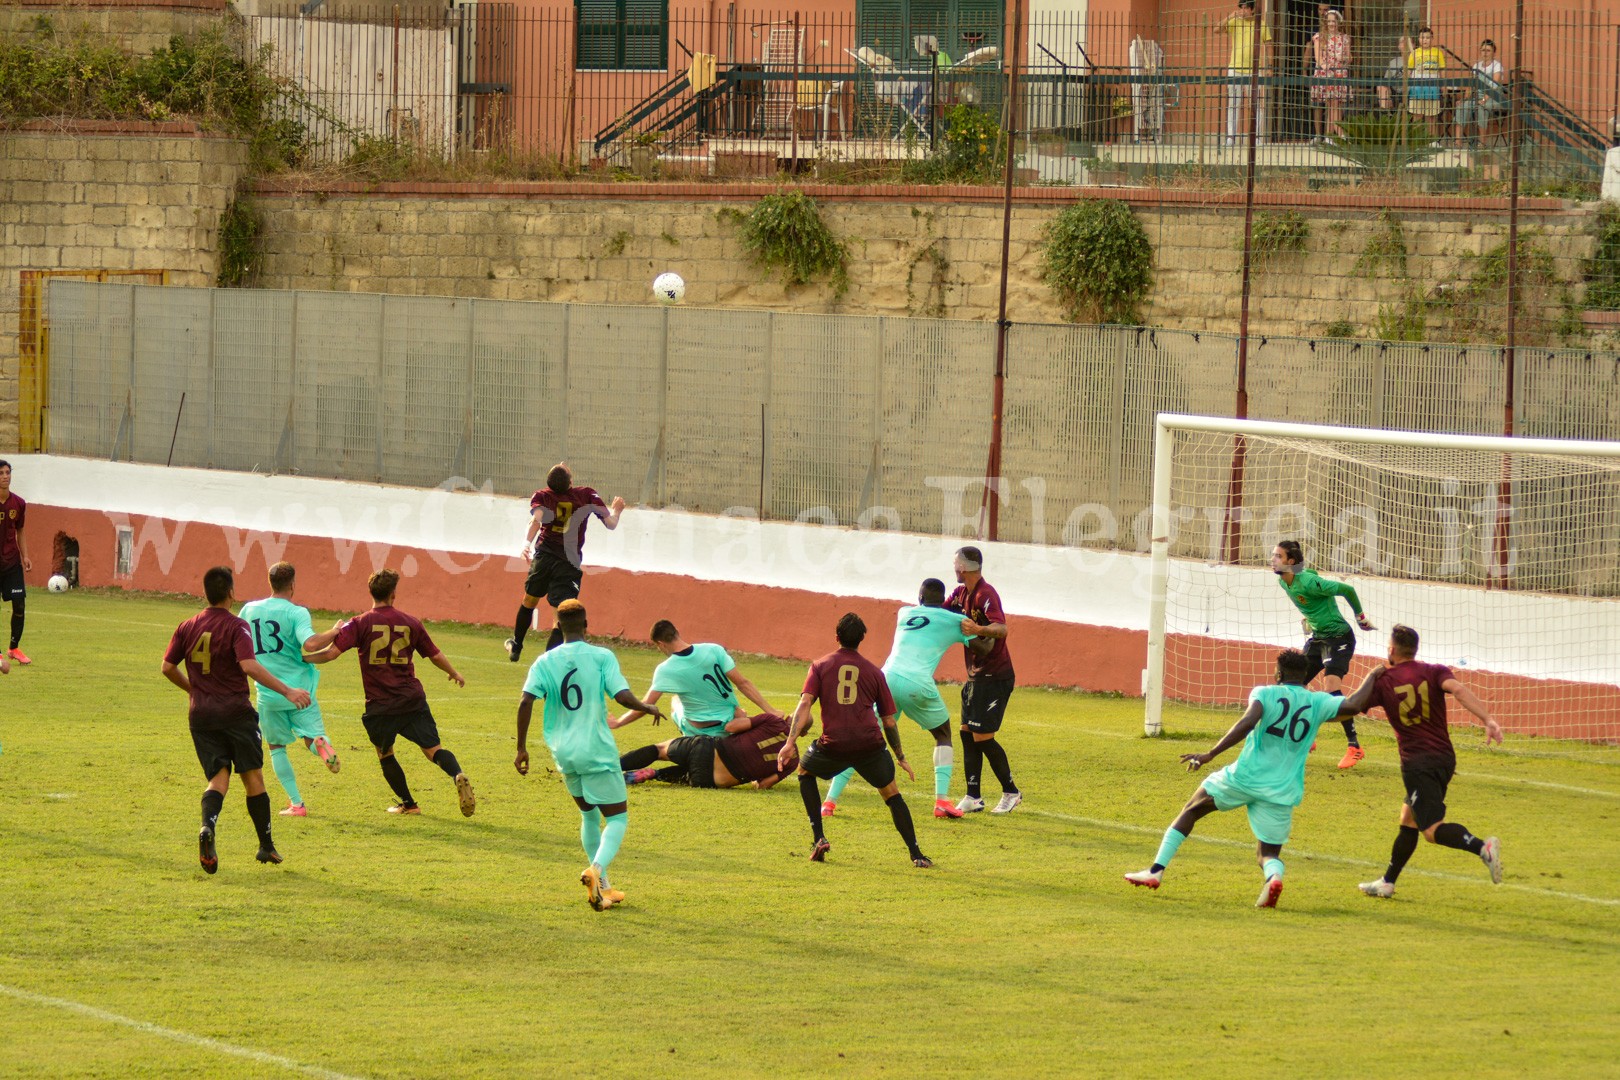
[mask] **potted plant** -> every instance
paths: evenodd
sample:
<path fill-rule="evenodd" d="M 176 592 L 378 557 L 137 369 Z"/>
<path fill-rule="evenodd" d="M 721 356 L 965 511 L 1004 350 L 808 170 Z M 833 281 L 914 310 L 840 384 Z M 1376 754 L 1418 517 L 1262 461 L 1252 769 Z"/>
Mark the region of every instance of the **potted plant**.
<path fill-rule="evenodd" d="M 655 128 L 648 128 L 632 133 L 628 138 L 630 167 L 631 171 L 640 176 L 650 176 L 657 162 L 659 145 L 665 133 Z"/>

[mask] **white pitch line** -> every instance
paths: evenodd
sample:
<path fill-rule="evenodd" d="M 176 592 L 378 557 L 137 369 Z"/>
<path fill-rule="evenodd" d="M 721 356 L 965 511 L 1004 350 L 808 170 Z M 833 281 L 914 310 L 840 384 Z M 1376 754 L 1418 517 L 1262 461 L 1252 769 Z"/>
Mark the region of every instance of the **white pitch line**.
<path fill-rule="evenodd" d="M 1036 816 L 1113 830 L 1153 836 L 1162 836 L 1164 830 L 1120 822 L 1028 808 L 1028 813 Z M 1606 906 L 1620 907 L 1620 899 L 1589 896 L 1504 881 L 1500 888 Z M 1385 864 L 1354 858 L 1303 851 L 1292 848 L 1292 857 L 1379 870 L 1383 869 Z M 1484 883 L 1479 878 L 1419 868 L 1409 868 L 1402 873 L 1476 885 Z M 1253 844 L 1221 837 L 1211 837 L 1196 833 L 1187 838 L 1219 846 L 1253 850 Z"/>
<path fill-rule="evenodd" d="M 324 1080 L 362 1080 L 358 1077 L 301 1063 L 292 1059 L 157 1025 L 65 999 L 46 996 L 0 984 L 0 993 L 31 1004 L 60 1009 L 98 1020 L 127 1027 L 143 1033 L 204 1049 L 219 1052 Z"/>

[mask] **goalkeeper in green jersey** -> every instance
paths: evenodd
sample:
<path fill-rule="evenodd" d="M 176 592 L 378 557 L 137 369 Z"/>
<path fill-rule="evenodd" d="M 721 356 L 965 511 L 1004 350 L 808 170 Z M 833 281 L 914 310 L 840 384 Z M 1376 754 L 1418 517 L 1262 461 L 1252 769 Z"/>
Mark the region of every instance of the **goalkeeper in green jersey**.
<path fill-rule="evenodd" d="M 1325 579 L 1304 566 L 1304 556 L 1298 540 L 1283 540 L 1273 550 L 1271 566 L 1282 588 L 1300 612 L 1308 635 L 1304 651 L 1311 665 L 1306 684 L 1323 672 L 1326 693 L 1342 696 L 1341 686 L 1355 652 L 1355 635 L 1349 624 L 1341 616 L 1337 601 L 1341 596 L 1347 601 L 1359 626 L 1366 631 L 1375 628 L 1363 611 L 1358 595 L 1350 585 Z M 1365 756 L 1358 741 L 1353 716 L 1348 716 L 1341 721 L 1348 740 L 1346 753 L 1337 765 L 1341 769 L 1350 769 Z"/>

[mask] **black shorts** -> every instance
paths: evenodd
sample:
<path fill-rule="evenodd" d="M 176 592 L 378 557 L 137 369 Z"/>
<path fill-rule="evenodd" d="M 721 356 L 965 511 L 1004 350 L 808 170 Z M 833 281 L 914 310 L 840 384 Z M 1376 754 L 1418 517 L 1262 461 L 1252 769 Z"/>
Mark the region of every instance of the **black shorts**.
<path fill-rule="evenodd" d="M 259 729 L 256 725 L 216 729 L 192 729 L 191 734 L 196 754 L 205 776 L 210 779 L 222 769 L 231 768 L 238 774 L 262 769 L 264 764 L 263 746 Z"/>
<path fill-rule="evenodd" d="M 875 788 L 882 789 L 895 781 L 896 767 L 887 747 L 881 747 L 850 758 L 839 757 L 822 750 L 817 744 L 812 743 L 800 760 L 800 768 L 823 780 L 830 780 L 847 769 L 853 768 L 860 777 Z"/>
<path fill-rule="evenodd" d="M 526 596 L 544 597 L 553 609 L 566 600 L 579 598 L 582 580 L 582 568 L 575 565 L 565 557 L 560 557 L 548 551 L 542 550 L 534 556 L 525 586 Z"/>
<path fill-rule="evenodd" d="M 24 599 L 26 595 L 26 589 L 23 570 L 20 562 L 10 568 L 0 569 L 0 602 L 14 602 Z"/>
<path fill-rule="evenodd" d="M 1402 780 L 1407 792 L 1406 802 L 1419 829 L 1425 830 L 1445 820 L 1445 799 L 1449 782 L 1455 771 L 1455 762 L 1446 758 L 1429 757 L 1401 763 Z"/>
<path fill-rule="evenodd" d="M 671 741 L 665 752 L 668 760 L 686 771 L 688 782 L 692 788 L 714 789 L 714 764 L 717 740 L 707 736 L 681 736 Z"/>
<path fill-rule="evenodd" d="M 971 732 L 988 734 L 997 732 L 1002 724 L 1007 703 L 1015 686 L 1015 677 L 1010 675 L 992 677 L 978 676 L 970 678 L 962 687 L 962 728 Z"/>
<path fill-rule="evenodd" d="M 382 751 L 392 749 L 397 738 L 402 736 L 423 749 L 440 744 L 440 737 L 433 717 L 427 706 L 408 713 L 377 715 L 367 713 L 362 716 L 362 723 L 372 744 Z"/>
<path fill-rule="evenodd" d="M 1319 672 L 1342 679 L 1347 676 L 1355 650 L 1356 638 L 1352 632 L 1343 636 L 1322 638 L 1311 636 L 1306 642 L 1304 651 L 1310 663 L 1310 673 L 1306 680 L 1307 685 Z"/>

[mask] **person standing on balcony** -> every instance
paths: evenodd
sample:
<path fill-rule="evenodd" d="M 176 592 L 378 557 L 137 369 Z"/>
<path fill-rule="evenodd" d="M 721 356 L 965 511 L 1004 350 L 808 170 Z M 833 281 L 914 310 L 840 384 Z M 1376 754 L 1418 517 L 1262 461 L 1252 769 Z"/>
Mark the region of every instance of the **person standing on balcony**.
<path fill-rule="evenodd" d="M 1419 30 L 1418 45 L 1407 57 L 1406 62 L 1410 75 L 1407 107 L 1410 115 L 1423 120 L 1437 138 L 1443 134 L 1443 96 L 1439 80 L 1443 77 L 1446 66 L 1445 54 L 1435 43 L 1432 29 L 1425 26 Z"/>
<path fill-rule="evenodd" d="M 1255 121 L 1258 140 L 1264 141 L 1267 134 L 1267 116 L 1264 87 L 1260 89 L 1254 100 L 1250 100 L 1250 78 L 1256 67 L 1255 42 L 1255 21 L 1257 17 L 1254 0 L 1239 0 L 1235 11 L 1215 27 L 1215 32 L 1230 37 L 1230 49 L 1227 73 L 1226 146 L 1235 146 L 1240 133 L 1239 123 L 1243 116 L 1246 102 L 1256 110 Z M 1259 72 L 1263 77 L 1269 69 L 1271 60 L 1271 33 L 1262 21 L 1259 27 Z"/>
<path fill-rule="evenodd" d="M 1352 49 L 1350 36 L 1343 31 L 1343 16 L 1339 10 L 1331 8 L 1324 13 L 1322 30 L 1312 37 L 1312 48 L 1315 67 L 1313 84 L 1310 89 L 1310 100 L 1317 111 L 1315 117 L 1317 141 L 1323 141 L 1333 135 L 1344 135 L 1340 126 L 1345 104 L 1351 94 L 1348 80 Z"/>

